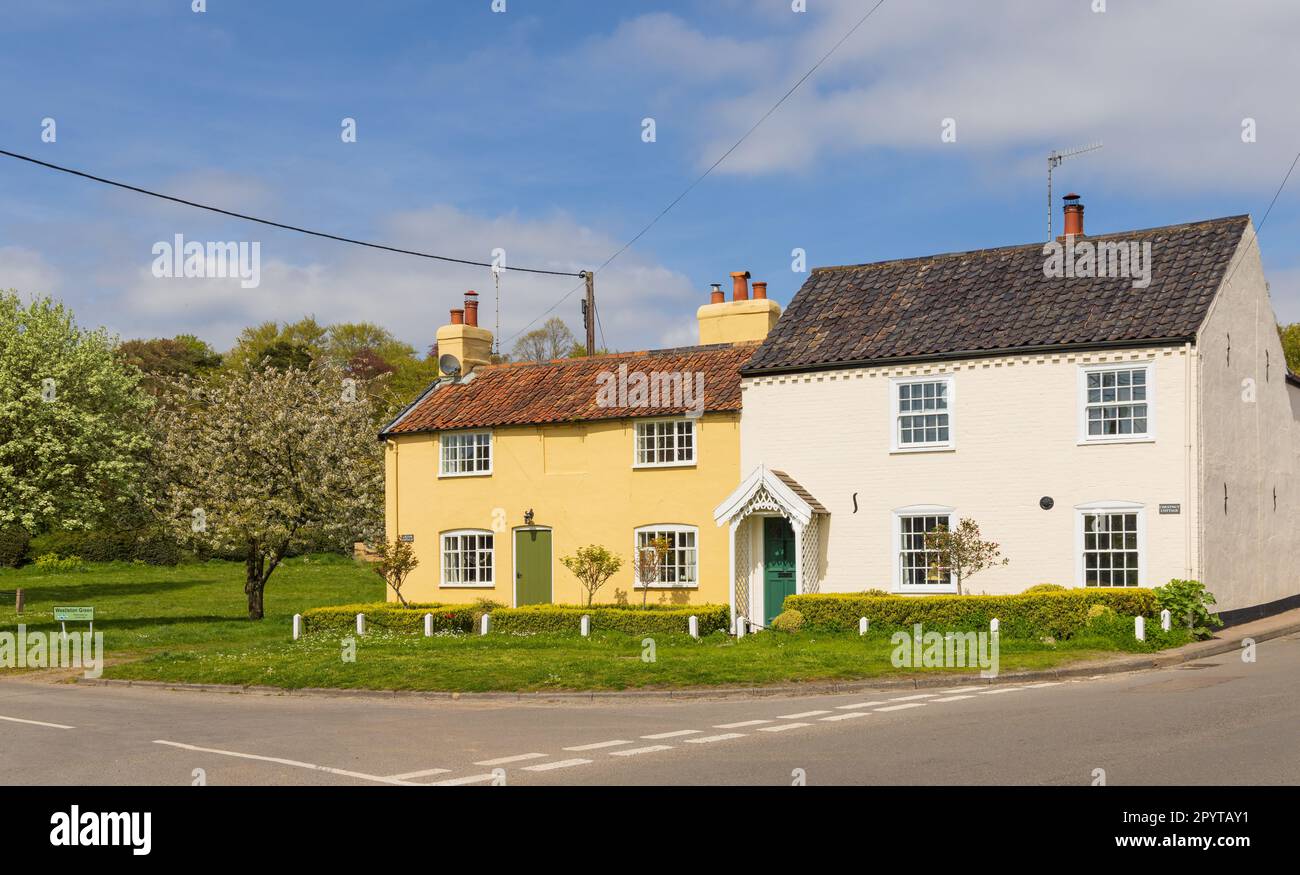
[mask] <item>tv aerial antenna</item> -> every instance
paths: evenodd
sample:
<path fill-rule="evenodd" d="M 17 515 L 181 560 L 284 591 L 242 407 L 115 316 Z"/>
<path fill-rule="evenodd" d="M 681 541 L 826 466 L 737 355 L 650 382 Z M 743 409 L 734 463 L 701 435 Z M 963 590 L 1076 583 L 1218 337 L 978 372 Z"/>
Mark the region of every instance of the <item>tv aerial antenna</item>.
<path fill-rule="evenodd" d="M 1054 169 L 1067 159 L 1083 154 L 1101 149 L 1104 143 L 1099 142 L 1060 151 L 1054 150 L 1050 152 L 1047 161 L 1047 241 L 1053 240 L 1052 227 L 1053 206 L 1052 195 L 1052 174 Z"/>

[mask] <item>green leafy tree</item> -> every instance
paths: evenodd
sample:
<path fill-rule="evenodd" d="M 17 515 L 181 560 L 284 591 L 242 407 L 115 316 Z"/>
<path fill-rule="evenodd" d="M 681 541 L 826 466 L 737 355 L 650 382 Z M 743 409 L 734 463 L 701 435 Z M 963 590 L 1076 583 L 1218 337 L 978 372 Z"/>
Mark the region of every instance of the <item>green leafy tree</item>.
<path fill-rule="evenodd" d="M 589 545 L 578 549 L 574 555 L 562 557 L 561 562 L 579 581 L 586 592 L 586 605 L 591 607 L 596 592 L 621 568 L 622 560 L 603 546 Z"/>
<path fill-rule="evenodd" d="M 348 391 L 344 371 L 328 362 L 317 362 L 309 370 L 246 369 L 200 387 L 181 385 L 181 394 L 192 399 L 187 405 L 158 408 L 158 427 L 163 436 L 157 462 L 166 484 L 165 517 L 177 534 L 213 551 L 242 553 L 245 559 L 245 590 L 250 620 L 263 618 L 266 581 L 291 549 L 305 547 L 324 539 L 342 543 L 374 539 L 381 529 L 383 498 L 382 445 L 374 438 L 372 405 L 366 395 Z"/>
<path fill-rule="evenodd" d="M 143 374 L 142 386 L 155 396 L 165 393 L 172 382 L 182 377 L 196 377 L 213 374 L 221 365 L 223 358 L 206 343 L 193 335 L 179 335 L 173 338 L 142 339 L 125 341 L 119 345 L 116 352 L 119 360 L 140 370 Z"/>
<path fill-rule="evenodd" d="M 1300 373 L 1300 323 L 1292 323 L 1286 326 L 1278 325 L 1278 331 L 1288 368 L 1293 373 Z"/>
<path fill-rule="evenodd" d="M 378 558 L 372 565 L 373 571 L 381 577 L 392 590 L 403 607 L 409 606 L 401 591 L 407 576 L 420 564 L 411 544 L 398 538 L 391 541 L 381 541 L 372 548 Z"/>
<path fill-rule="evenodd" d="M 973 519 L 962 518 L 954 530 L 942 524 L 926 534 L 924 540 L 926 550 L 935 553 L 940 566 L 949 569 L 956 578 L 958 595 L 963 594 L 963 583 L 974 574 L 991 567 L 1007 565 L 1010 560 L 1001 556 L 999 543 L 983 540 L 979 526 Z"/>
<path fill-rule="evenodd" d="M 266 359 L 271 358 L 273 366 L 282 369 L 287 366 L 302 367 L 324 354 L 328 338 L 328 329 L 320 324 L 312 317 L 305 317 L 297 322 L 280 324 L 271 320 L 243 330 L 232 349 L 225 356 L 226 366 L 235 371 L 251 368 L 259 368 Z"/>
<path fill-rule="evenodd" d="M 356 323 L 339 323 L 330 325 L 322 343 L 321 353 L 337 364 L 344 365 L 359 355 L 367 353 L 391 365 L 399 361 L 414 358 L 416 351 L 412 346 L 396 338 L 386 329 L 373 323 L 360 322 Z"/>
<path fill-rule="evenodd" d="M 102 330 L 87 331 L 78 327 L 70 310 L 46 296 L 24 304 L 16 292 L 0 292 L 0 529 L 17 524 L 33 534 L 48 529 L 86 530 L 120 512 L 137 498 L 145 478 L 150 440 L 148 428 L 150 397 L 140 389 L 140 372 L 121 363 L 114 353 L 116 341 Z"/>

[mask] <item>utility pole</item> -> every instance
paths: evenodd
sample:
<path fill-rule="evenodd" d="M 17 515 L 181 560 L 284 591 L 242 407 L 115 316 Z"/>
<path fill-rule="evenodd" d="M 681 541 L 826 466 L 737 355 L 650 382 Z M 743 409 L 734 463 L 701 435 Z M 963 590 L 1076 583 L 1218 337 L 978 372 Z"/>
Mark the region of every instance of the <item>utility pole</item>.
<path fill-rule="evenodd" d="M 596 346 L 596 329 L 594 279 L 594 271 L 582 271 L 581 276 L 585 279 L 586 292 L 583 307 L 584 324 L 586 331 L 586 356 L 595 356 Z"/>

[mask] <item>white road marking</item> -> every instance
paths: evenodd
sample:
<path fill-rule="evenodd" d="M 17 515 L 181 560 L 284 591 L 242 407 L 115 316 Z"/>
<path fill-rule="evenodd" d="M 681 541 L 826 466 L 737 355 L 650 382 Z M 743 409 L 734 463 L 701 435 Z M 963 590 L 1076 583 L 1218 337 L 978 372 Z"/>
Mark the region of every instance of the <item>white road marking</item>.
<path fill-rule="evenodd" d="M 411 785 L 411 782 L 347 770 L 333 768 L 300 761 L 197 746 L 164 740 L 155 740 L 153 743 L 187 750 L 273 763 L 329 773 L 341 776 L 350 777 L 387 784 L 400 785 Z"/>
<path fill-rule="evenodd" d="M 897 697 L 889 699 L 890 702 L 904 702 L 928 698 L 932 698 L 938 694 L 927 693 L 925 694 L 918 694 L 901 697 Z"/>
<path fill-rule="evenodd" d="M 422 777 L 426 777 L 439 774 L 444 774 L 452 771 L 444 768 L 432 768 L 423 770 L 394 775 L 387 776 L 390 780 L 402 781 Z"/>
<path fill-rule="evenodd" d="M 567 760 L 557 761 L 524 767 L 523 770 L 528 771 L 545 771 L 587 764 L 593 762 L 588 759 L 575 758 Z"/>
<path fill-rule="evenodd" d="M 871 707 L 886 704 L 886 700 L 875 700 L 877 701 L 872 701 L 846 705 L 836 706 L 838 710 L 847 710 Z"/>
<path fill-rule="evenodd" d="M 738 738 L 744 737 L 744 733 L 726 733 L 717 735 L 686 739 L 686 743 L 710 743 Z"/>
<path fill-rule="evenodd" d="M 732 729 L 766 724 L 774 722 L 771 720 L 757 719 L 724 724 L 715 725 L 714 728 L 725 729 Z"/>
<path fill-rule="evenodd" d="M 68 725 L 4 716 L 0 716 L 0 720 L 17 723 L 47 727 L 47 728 L 68 729 L 74 729 L 75 727 Z"/>
<path fill-rule="evenodd" d="M 674 731 L 640 736 L 642 739 L 655 740 L 678 737 L 688 735 L 699 734 L 702 730 L 680 730 Z"/>
<path fill-rule="evenodd" d="M 609 752 L 611 756 L 631 756 L 673 749 L 671 745 L 652 745 L 652 746 L 614 751 Z"/>
<path fill-rule="evenodd" d="M 609 741 L 569 747 L 562 748 L 567 751 L 577 752 L 607 748 L 627 745 L 633 742 L 624 740 Z"/>
<path fill-rule="evenodd" d="M 760 727 L 757 731 L 770 732 L 779 732 L 809 726 L 812 724 L 801 722 L 792 722 L 794 723 L 781 724 L 769 727 Z"/>
<path fill-rule="evenodd" d="M 969 686 L 954 688 L 942 691 L 947 694 L 963 693 L 981 690 L 986 687 L 977 685 L 975 686 Z"/>
<path fill-rule="evenodd" d="M 926 703 L 913 702 L 909 703 L 896 705 L 875 709 L 878 712 L 888 712 L 914 708 L 919 707 L 924 707 Z"/>
<path fill-rule="evenodd" d="M 425 786 L 455 786 L 479 783 L 492 780 L 497 777 L 495 774 L 489 773 L 435 782 Z"/>
<path fill-rule="evenodd" d="M 786 715 L 778 715 L 779 719 L 799 719 L 822 715 L 832 713 L 828 710 L 814 710 L 810 711 Z"/>
<path fill-rule="evenodd" d="M 935 699 L 933 703 L 940 703 L 958 701 L 975 697 L 970 694 L 966 695 L 956 695 Z"/>
<path fill-rule="evenodd" d="M 860 711 L 850 711 L 843 713 L 820 718 L 823 721 L 839 721 L 861 717 L 868 716 L 868 712 Z"/>
<path fill-rule="evenodd" d="M 1028 689 L 1048 687 L 1062 684 L 1064 682 L 1041 682 L 1032 684 L 1024 685 L 1024 688 Z"/>
<path fill-rule="evenodd" d="M 549 754 L 539 753 L 529 753 L 525 754 L 505 757 L 475 762 L 474 765 L 485 766 L 495 766 L 547 757 Z"/>
<path fill-rule="evenodd" d="M 1001 687 L 983 691 L 981 694 L 985 695 L 1005 693 L 1019 690 L 1019 687 Z"/>

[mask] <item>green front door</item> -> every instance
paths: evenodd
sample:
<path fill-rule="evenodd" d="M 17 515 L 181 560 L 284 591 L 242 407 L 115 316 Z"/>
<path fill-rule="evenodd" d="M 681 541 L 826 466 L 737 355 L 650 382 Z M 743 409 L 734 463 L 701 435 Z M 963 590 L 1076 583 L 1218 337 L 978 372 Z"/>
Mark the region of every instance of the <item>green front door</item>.
<path fill-rule="evenodd" d="M 528 529 L 515 531 L 515 543 L 516 605 L 521 606 L 535 604 L 549 604 L 552 600 L 551 556 L 552 534 L 550 530 Z"/>
<path fill-rule="evenodd" d="M 796 589 L 794 532 L 788 520 L 782 517 L 764 517 L 764 625 L 769 627 L 774 617 L 781 612 L 785 596 L 794 594 Z"/>

